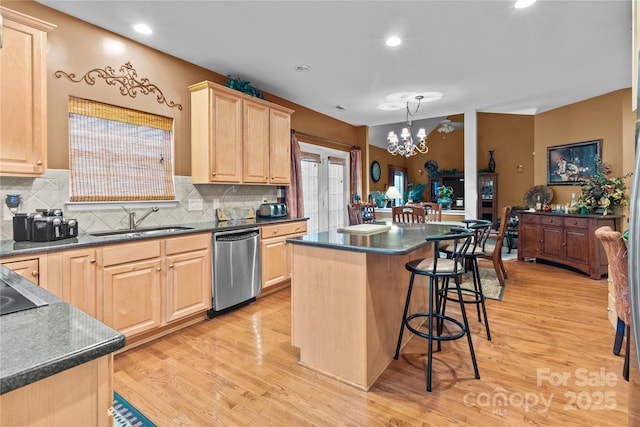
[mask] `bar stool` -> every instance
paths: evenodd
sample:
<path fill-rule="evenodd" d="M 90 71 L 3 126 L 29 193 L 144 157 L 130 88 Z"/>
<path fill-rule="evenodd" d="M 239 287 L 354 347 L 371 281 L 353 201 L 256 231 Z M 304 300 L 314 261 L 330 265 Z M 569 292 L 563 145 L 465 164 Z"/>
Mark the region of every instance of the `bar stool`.
<path fill-rule="evenodd" d="M 482 323 L 480 308 L 482 308 L 487 338 L 490 342 L 491 338 L 489 323 L 485 303 L 486 299 L 483 292 L 480 275 L 478 259 L 478 255 L 482 252 L 486 241 L 491 232 L 492 221 L 477 219 L 462 220 L 466 224 L 468 229 L 473 231 L 472 243 L 464 256 L 464 264 L 465 270 L 471 270 L 473 281 L 473 289 L 463 288 L 462 292 L 464 304 L 476 304 L 477 309 L 478 321 Z M 458 302 L 458 298 L 449 295 L 455 294 L 456 289 L 449 286 L 449 282 L 446 282 L 442 289 L 440 289 L 440 296 L 444 297 L 443 305 L 446 307 L 446 300 L 451 301 Z M 449 258 L 451 257 L 451 249 L 450 245 L 445 245 L 439 249 Z"/>
<path fill-rule="evenodd" d="M 427 258 L 412 260 L 404 266 L 411 273 L 399 336 L 394 359 L 398 359 L 405 326 L 412 333 L 428 340 L 427 380 L 426 391 L 431 392 L 433 340 L 438 343 L 438 352 L 441 348 L 441 341 L 455 340 L 467 336 L 468 343 L 476 380 L 480 378 L 469 328 L 467 317 L 460 286 L 460 277 L 464 270 L 462 263 L 469 247 L 474 234 L 473 230 L 462 228 L 452 228 L 448 234 L 429 236 L 425 239 L 433 243 L 434 251 L 433 258 Z M 440 278 L 446 284 L 449 279 L 453 279 L 458 296 L 463 322 L 445 315 L 443 300 L 438 289 L 438 285 Z M 414 282 L 415 275 L 423 275 L 429 277 L 428 311 L 408 314 Z M 440 258 L 438 249 L 442 241 L 451 241 L 452 253 L 451 258 Z M 410 324 L 411 319 L 428 319 L 427 326 L 428 332 L 421 331 Z M 443 335 L 444 322 L 451 323 L 460 329 L 447 335 Z"/>

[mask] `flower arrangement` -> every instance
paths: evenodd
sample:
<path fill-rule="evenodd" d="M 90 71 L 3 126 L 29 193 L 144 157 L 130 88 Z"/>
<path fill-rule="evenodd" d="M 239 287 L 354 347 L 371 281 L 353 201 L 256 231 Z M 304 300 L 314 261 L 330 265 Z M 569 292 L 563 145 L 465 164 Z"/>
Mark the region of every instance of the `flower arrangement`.
<path fill-rule="evenodd" d="M 620 177 L 610 177 L 611 173 L 611 168 L 609 164 L 603 164 L 599 156 L 595 156 L 595 173 L 582 178 L 581 180 L 582 193 L 577 203 L 578 207 L 584 208 L 590 212 L 597 210 L 601 210 L 604 215 L 617 211 L 619 207 L 628 203 L 628 197 L 624 180 L 633 174 L 630 173 Z"/>

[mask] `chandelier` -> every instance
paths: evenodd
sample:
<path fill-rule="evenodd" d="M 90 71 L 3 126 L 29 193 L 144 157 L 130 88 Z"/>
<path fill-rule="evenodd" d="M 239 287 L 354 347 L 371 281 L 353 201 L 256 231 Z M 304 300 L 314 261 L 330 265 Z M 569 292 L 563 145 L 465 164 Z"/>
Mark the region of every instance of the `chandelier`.
<path fill-rule="evenodd" d="M 406 120 L 407 126 L 403 128 L 399 139 L 395 132 L 390 131 L 387 138 L 389 142 L 387 149 L 390 154 L 409 157 L 419 153 L 423 154 L 429 152 L 426 143 L 427 136 L 424 128 L 420 128 L 416 136 L 416 140 L 413 139 L 410 118 L 418 112 L 421 100 L 425 97 L 421 95 L 418 95 L 414 98 L 419 102 L 413 114 L 410 112 L 408 100 L 406 103 Z"/>

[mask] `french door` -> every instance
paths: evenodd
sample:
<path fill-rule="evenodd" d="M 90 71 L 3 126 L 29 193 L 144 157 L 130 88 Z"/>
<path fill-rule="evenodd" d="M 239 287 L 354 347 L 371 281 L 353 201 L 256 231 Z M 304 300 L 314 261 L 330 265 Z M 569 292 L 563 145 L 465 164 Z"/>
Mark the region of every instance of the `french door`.
<path fill-rule="evenodd" d="M 349 199 L 349 153 L 300 142 L 301 152 L 301 164 L 304 207 L 304 213 L 308 218 L 307 229 L 308 233 L 323 231 L 333 228 L 348 225 L 347 211 L 346 207 Z"/>

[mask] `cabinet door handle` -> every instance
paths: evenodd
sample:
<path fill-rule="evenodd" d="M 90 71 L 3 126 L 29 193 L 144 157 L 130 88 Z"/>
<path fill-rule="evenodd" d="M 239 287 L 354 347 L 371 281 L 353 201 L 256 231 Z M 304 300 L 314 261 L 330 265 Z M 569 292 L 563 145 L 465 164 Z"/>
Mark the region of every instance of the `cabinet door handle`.
<path fill-rule="evenodd" d="M 169 268 L 173 268 L 174 266 L 174 264 L 169 264 Z"/>
<path fill-rule="evenodd" d="M 161 267 L 157 267 L 157 271 L 161 271 Z"/>
<path fill-rule="evenodd" d="M 43 163 L 43 161 L 42 160 L 38 160 L 37 162 L 36 160 L 36 165 L 42 165 Z"/>
<path fill-rule="evenodd" d="M 213 171 L 212 176 L 216 176 L 216 173 L 214 172 Z"/>
<path fill-rule="evenodd" d="M 95 263 L 96 261 L 96 259 L 90 259 L 90 263 Z"/>
<path fill-rule="evenodd" d="M 39 274 L 40 273 L 36 270 L 33 270 L 31 273 L 33 277 L 37 277 Z"/>

